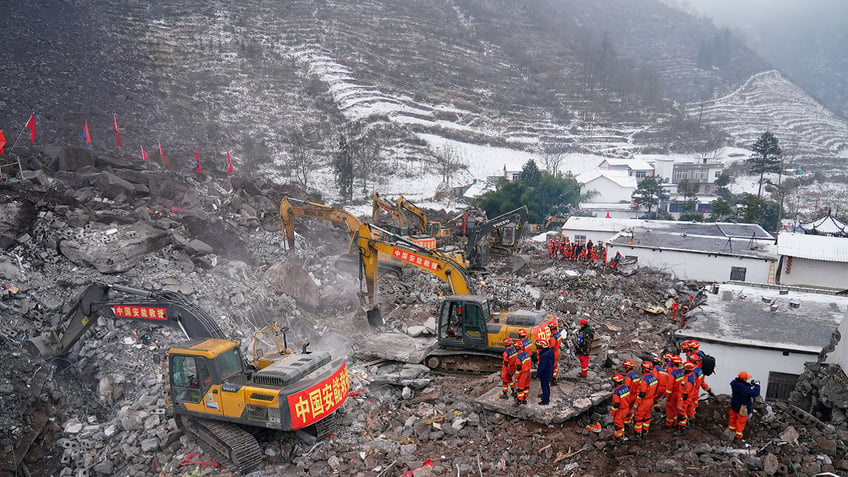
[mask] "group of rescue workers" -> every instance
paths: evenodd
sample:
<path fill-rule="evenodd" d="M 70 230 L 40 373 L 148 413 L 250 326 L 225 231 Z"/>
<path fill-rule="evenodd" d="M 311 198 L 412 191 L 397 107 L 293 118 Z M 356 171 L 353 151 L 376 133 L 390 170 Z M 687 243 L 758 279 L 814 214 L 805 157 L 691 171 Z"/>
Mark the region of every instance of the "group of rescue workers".
<path fill-rule="evenodd" d="M 612 405 L 610 411 L 614 426 L 613 443 L 617 444 L 625 440 L 625 428 L 632 428 L 632 440 L 645 440 L 651 427 L 653 410 L 665 409 L 665 427 L 676 428 L 675 436 L 684 435 L 696 416 L 701 389 L 715 398 L 713 391 L 705 381 L 706 377 L 700 365 L 704 355 L 697 340 L 682 342 L 679 356 L 668 353 L 641 362 L 637 370 L 634 361 L 623 360 L 621 373 L 613 375 Z M 517 339 L 506 338 L 501 374 L 502 382 L 502 399 L 508 399 L 512 395 L 517 406 L 527 404 L 533 359 L 527 332 L 521 329 Z M 540 405 L 550 405 L 550 386 L 558 381 L 560 349 L 563 336 L 555 321 L 547 325 L 551 333 L 551 339 L 536 339 L 537 376 L 541 383 Z M 730 383 L 732 393 L 728 429 L 738 439 L 742 438 L 748 414 L 752 411 L 752 399 L 760 394 L 760 384 L 745 372 L 740 372 L 737 378 Z M 580 361 L 581 377 L 586 378 L 594 332 L 586 319 L 579 321 L 579 328 L 574 340 L 574 350 Z M 600 431 L 598 424 L 590 429 Z"/>
<path fill-rule="evenodd" d="M 502 387 L 501 399 L 509 399 L 510 395 L 515 398 L 515 405 L 522 405 L 527 403 L 531 373 L 534 356 L 531 352 L 531 341 L 527 336 L 526 330 L 520 328 L 517 339 L 506 338 L 501 371 Z M 540 382 L 541 390 L 539 405 L 550 405 L 550 386 L 557 383 L 559 375 L 559 365 L 563 335 L 559 330 L 555 320 L 547 324 L 551 337 L 548 339 L 540 338 L 535 341 L 537 370 L 536 375 Z M 594 333 L 587 320 L 583 319 L 579 322 L 580 327 L 575 338 L 575 351 L 581 363 L 581 377 L 587 376 L 591 344 L 594 338 Z"/>
<path fill-rule="evenodd" d="M 606 263 L 607 259 L 607 249 L 602 243 L 594 244 L 592 240 L 588 240 L 585 244 L 581 241 L 572 241 L 566 236 L 558 234 L 551 236 L 547 241 L 548 250 L 550 258 L 554 259 L 560 257 L 567 261 L 574 261 L 597 262 Z"/>

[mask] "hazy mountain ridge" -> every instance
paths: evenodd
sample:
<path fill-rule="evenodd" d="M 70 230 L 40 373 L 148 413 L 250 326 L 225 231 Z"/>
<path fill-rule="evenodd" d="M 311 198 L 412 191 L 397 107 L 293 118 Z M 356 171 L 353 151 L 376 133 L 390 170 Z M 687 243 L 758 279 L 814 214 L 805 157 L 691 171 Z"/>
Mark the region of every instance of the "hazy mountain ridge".
<path fill-rule="evenodd" d="M 55 5 L 61 13 L 51 18 L 53 5 L 41 7 L 36 16 L 19 5 L 0 26 L 11 32 L 19 59 L 15 68 L 0 73 L 8 98 L 0 121 L 5 125 L 24 120 L 34 108 L 47 131 L 39 141 L 75 145 L 84 119 L 89 119 L 95 149 L 114 151 L 111 114 L 117 112 L 123 128 L 126 158 L 136 158 L 139 146 L 154 147 L 158 139 L 175 156 L 193 158 L 196 146 L 204 157 L 214 154 L 220 170 L 222 150 L 232 149 L 239 163 L 273 159 L 279 165 L 286 163 L 291 132 L 304 127 L 314 148 L 326 157 L 335 146 L 338 131 L 359 122 L 358 131 L 377 131 L 386 154 L 420 159 L 428 152 L 416 134 L 428 133 L 468 141 L 535 150 L 549 143 L 565 149 L 623 156 L 647 147 L 656 149 L 696 147 L 700 140 L 690 132 L 676 133 L 671 126 L 679 116 L 673 103 L 662 99 L 668 93 L 681 102 L 730 92 L 765 64 L 743 48 L 734 49 L 736 56 L 727 66 L 701 70 L 694 66 L 698 45 L 716 33 L 712 28 L 655 2 L 634 4 L 621 0 L 602 5 L 589 1 L 422 0 L 413 2 L 363 1 L 220 2 L 83 0 Z M 9 51 L 0 52 L 0 60 L 11 60 Z M 28 36 L 39 36 L 40 42 L 27 42 Z"/>

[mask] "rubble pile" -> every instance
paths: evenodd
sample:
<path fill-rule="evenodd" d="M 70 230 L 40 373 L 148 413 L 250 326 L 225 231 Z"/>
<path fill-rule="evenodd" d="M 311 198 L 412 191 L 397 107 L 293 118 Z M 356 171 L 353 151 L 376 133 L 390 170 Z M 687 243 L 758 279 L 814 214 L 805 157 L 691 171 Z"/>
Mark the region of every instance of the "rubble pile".
<path fill-rule="evenodd" d="M 242 340 L 245 356 L 252 353 L 253 333 L 275 322 L 289 328 L 289 347 L 297 350 L 304 344 L 348 359 L 352 394 L 340 411 L 334 436 L 316 442 L 307 436 L 259 431 L 265 466 L 253 475 L 329 476 L 450 475 L 627 475 L 789 475 L 794 467 L 802 474 L 848 471 L 844 406 L 825 415 L 799 404 L 757 405 L 743 444 L 726 440 L 727 396 L 702 402 L 693 430 L 685 437 L 673 437 L 657 413 L 649 440 L 608 446 L 611 430 L 605 397 L 585 404 L 573 418 L 561 421 L 517 418 L 482 406 L 479 399 L 500 385 L 499 375 L 435 374 L 420 364 L 373 358 L 365 350 L 378 334 L 396 333 L 399 352 L 411 353 L 405 338 L 432 342 L 439 297 L 450 289 L 430 275 L 412 270 L 380 277 L 379 291 L 386 329 L 373 332 L 357 311 L 358 274 L 340 271 L 336 265 L 349 240 L 346 231 L 318 222 L 299 221 L 296 249 L 285 251 L 277 215 L 278 200 L 285 194 L 298 196 L 298 190 L 228 177 L 183 177 L 172 173 L 132 169 L 113 164 L 99 172 L 87 165 L 51 173 L 27 171 L 30 180 L 0 186 L 0 284 L 4 285 L 0 309 L 0 397 L 0 475 L 229 475 L 226 461 L 180 432 L 165 400 L 161 357 L 168 345 L 183 337 L 175 330 L 101 319 L 69 356 L 48 363 L 25 352 L 26 341 L 59 322 L 83 288 L 97 281 L 159 291 L 178 291 L 211 313 L 228 336 Z M 579 319 L 588 318 L 600 343 L 586 380 L 577 377 L 578 364 L 567 337 L 560 364 L 563 381 L 557 391 L 563 404 L 610 392 L 609 377 L 624 359 L 643 359 L 671 348 L 672 322 L 658 310 L 672 294 L 699 286 L 677 282 L 670 276 L 645 270 L 627 278 L 599 265 L 553 261 L 541 246 L 528 241 L 518 257 L 495 257 L 485 273 L 475 276 L 475 290 L 501 308 L 542 306 L 554 312 L 570 338 Z M 823 385 L 812 375 L 801 388 L 805 397 Z M 260 338 L 258 348 L 272 349 L 270 338 Z M 604 426 L 597 434 L 585 428 L 597 421 Z M 817 390 L 831 402 L 845 397 Z"/>

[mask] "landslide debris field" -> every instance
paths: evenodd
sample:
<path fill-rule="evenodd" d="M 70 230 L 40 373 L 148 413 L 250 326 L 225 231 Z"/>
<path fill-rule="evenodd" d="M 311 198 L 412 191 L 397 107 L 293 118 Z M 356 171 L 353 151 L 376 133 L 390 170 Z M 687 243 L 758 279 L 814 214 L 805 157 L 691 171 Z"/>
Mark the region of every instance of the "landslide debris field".
<path fill-rule="evenodd" d="M 101 319 L 68 356 L 47 362 L 24 351 L 26 341 L 59 322 L 86 285 L 102 282 L 152 290 L 179 291 L 210 313 L 230 338 L 240 339 L 246 356 L 251 356 L 254 332 L 276 322 L 290 329 L 286 337 L 291 349 L 325 350 L 348 359 L 352 393 L 339 412 L 335 433 L 315 443 L 292 434 L 256 431 L 265 457 L 261 468 L 250 475 L 330 476 L 414 476 L 691 475 L 793 475 L 792 464 L 800 475 L 848 471 L 848 431 L 843 420 L 836 428 L 789 403 L 757 403 L 743 443 L 726 440 L 727 388 L 713 385 L 720 397 L 702 402 L 692 429 L 682 437 L 663 427 L 663 413 L 656 413 L 648 440 L 613 446 L 607 400 L 565 423 L 551 424 L 485 410 L 475 399 L 501 383 L 498 375 L 433 374 L 425 366 L 377 359 L 357 352 L 389 330 L 427 338 L 442 293 L 449 293 L 447 285 L 418 270 L 380 277 L 380 300 L 387 329 L 372 331 L 358 311 L 358 274 L 340 271 L 334 264 L 349 243 L 346 231 L 315 220 L 297 220 L 297 248 L 285 251 L 277 208 L 283 195 L 302 197 L 297 189 L 225 177 L 185 178 L 172 173 L 111 168 L 29 174 L 28 181 L 0 184 L 0 278 L 4 287 L 0 310 L 0 475 L 231 475 L 230 464 L 178 430 L 164 396 L 162 357 L 169 344 L 184 338 L 172 329 Z M 550 260 L 542 244 L 526 241 L 516 256 L 494 256 L 485 273 L 476 273 L 478 289 L 500 306 L 531 306 L 540 298 L 569 334 L 560 364 L 563 389 L 610 391 L 610 377 L 624 359 L 641 359 L 673 348 L 669 336 L 674 326 L 667 315 L 645 312 L 644 307 L 663 306 L 670 296 L 698 289 L 702 284 L 678 282 L 665 274 L 642 270 L 625 277 L 602 267 Z M 576 377 L 578 364 L 568 343 L 579 319 L 588 318 L 601 344 L 586 381 Z M 558 390 L 552 407 L 567 405 L 568 396 Z M 258 347 L 271 352 L 272 340 L 265 335 Z M 585 429 L 598 420 L 604 427 L 599 434 Z M 533 388 L 529 408 L 539 401 Z M 697 308 L 688 318 L 698 320 Z"/>

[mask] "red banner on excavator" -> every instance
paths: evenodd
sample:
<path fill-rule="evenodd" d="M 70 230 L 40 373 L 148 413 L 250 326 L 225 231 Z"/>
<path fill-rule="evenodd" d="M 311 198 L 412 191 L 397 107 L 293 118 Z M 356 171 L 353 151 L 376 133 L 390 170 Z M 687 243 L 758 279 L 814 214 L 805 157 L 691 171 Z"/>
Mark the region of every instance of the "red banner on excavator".
<path fill-rule="evenodd" d="M 335 373 L 326 379 L 302 391 L 288 396 L 288 403 L 293 429 L 299 429 L 310 425 L 333 412 L 343 404 L 349 393 L 349 379 L 347 365 L 345 361 Z"/>
<path fill-rule="evenodd" d="M 167 320 L 166 312 L 166 308 L 158 307 L 136 306 L 120 306 L 113 306 L 113 310 L 115 317 L 160 320 Z"/>

